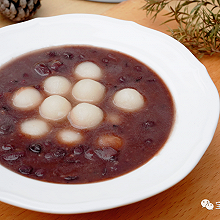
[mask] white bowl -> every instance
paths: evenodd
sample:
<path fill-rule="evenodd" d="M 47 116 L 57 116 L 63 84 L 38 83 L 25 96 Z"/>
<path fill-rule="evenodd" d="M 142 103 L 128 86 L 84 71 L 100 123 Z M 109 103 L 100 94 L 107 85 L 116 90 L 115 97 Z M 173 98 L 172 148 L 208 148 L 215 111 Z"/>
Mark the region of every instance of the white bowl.
<path fill-rule="evenodd" d="M 0 65 L 21 54 L 40 48 L 61 45 L 89 45 L 113 49 L 130 55 L 145 63 L 157 73 L 164 81 L 172 93 L 176 109 L 176 115 L 174 127 L 170 136 L 163 149 L 147 163 L 139 168 L 125 175 L 106 181 L 96 183 L 75 185 L 55 184 L 38 181 L 24 177 L 0 166 L 0 199 L 4 202 L 27 209 L 51 213 L 81 213 L 108 209 L 128 204 L 145 199 L 163 191 L 180 181 L 194 168 L 210 144 L 217 125 L 219 114 L 219 98 L 218 93 L 205 68 L 184 46 L 172 38 L 164 34 L 129 21 L 124 21 L 98 15 L 78 14 L 73 14 L 44 18 L 39 18 L 29 21 L 5 27 L 0 29 Z"/>

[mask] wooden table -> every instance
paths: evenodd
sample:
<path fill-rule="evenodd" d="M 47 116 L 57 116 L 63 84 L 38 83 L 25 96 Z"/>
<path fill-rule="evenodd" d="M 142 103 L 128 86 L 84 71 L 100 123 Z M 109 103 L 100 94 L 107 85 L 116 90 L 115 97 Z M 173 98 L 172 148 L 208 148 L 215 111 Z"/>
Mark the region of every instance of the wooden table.
<path fill-rule="evenodd" d="M 169 220 L 173 219 L 196 220 L 208 219 L 213 220 L 220 219 L 220 125 L 218 124 L 214 137 L 208 149 L 198 164 L 191 173 L 176 185 L 165 191 L 148 199 L 126 206 L 104 211 L 74 215 L 58 215 L 42 213 L 31 211 L 5 204 L 0 202 L 0 220 L 28 220 L 32 219 L 61 220 L 65 220 L 69 219 L 74 220 L 102 220 L 112 219 L 131 220 L 154 219 Z M 42 0 L 42 6 L 34 17 L 43 17 L 71 13 L 81 13 L 100 14 L 121 19 L 134 21 L 142 25 L 165 32 L 167 28 L 159 25 L 164 18 L 160 15 L 154 24 L 141 8 L 145 4 L 144 0 L 128 0 L 119 4 L 94 2 L 79 0 Z M 204 57 L 200 60 L 206 67 L 218 90 L 220 90 L 220 56 L 213 56 L 211 57 Z M 209 199 L 214 205 L 214 210 L 209 210 L 201 207 L 201 202 L 204 199 Z M 0 16 L 0 28 L 13 23 Z"/>

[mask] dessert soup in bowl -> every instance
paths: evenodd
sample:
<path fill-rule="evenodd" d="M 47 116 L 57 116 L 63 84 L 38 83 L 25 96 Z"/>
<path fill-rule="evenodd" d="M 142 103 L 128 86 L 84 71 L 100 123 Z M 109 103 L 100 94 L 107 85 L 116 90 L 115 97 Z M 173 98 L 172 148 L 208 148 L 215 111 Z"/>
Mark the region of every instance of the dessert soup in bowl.
<path fill-rule="evenodd" d="M 127 204 L 147 198 L 169 188 L 187 175 L 195 166 L 207 148 L 213 136 L 218 121 L 219 105 L 218 93 L 205 68 L 183 45 L 164 34 L 133 23 L 96 15 L 84 15 L 78 14 L 36 19 L 7 27 L 1 29 L 1 56 L 2 83 L 1 90 L 3 94 L 4 102 L 2 113 L 8 116 L 0 119 L 14 122 L 16 128 L 10 126 L 4 130 L 9 133 L 9 139 L 2 134 L 1 172 L 4 178 L 0 187 L 2 201 L 25 208 L 39 211 L 57 213 L 79 213 L 107 209 Z M 78 71 L 79 64 L 90 64 L 89 69 L 95 69 L 94 74 L 85 77 L 86 67 Z M 12 69 L 12 79 L 8 80 L 10 69 L 13 65 L 18 67 L 15 74 Z M 58 77 L 57 85 L 61 85 L 61 90 L 54 90 L 57 78 L 53 77 Z M 30 92 L 37 97 L 27 102 Z M 162 137 L 157 148 L 153 141 Z M 123 168 L 129 165 L 129 169 L 121 169 L 120 164 L 124 164 Z M 16 32 L 17 39 L 12 40 L 12 35 Z M 136 101 L 129 104 L 131 97 Z M 160 118 L 164 113 L 168 114 L 164 118 Z M 128 151 L 123 151 L 130 144 Z M 160 87 L 154 87 L 158 82 Z M 48 178 L 43 178 L 49 173 Z M 20 139 L 14 138 L 20 135 Z M 97 72 L 100 67 L 101 73 Z"/>

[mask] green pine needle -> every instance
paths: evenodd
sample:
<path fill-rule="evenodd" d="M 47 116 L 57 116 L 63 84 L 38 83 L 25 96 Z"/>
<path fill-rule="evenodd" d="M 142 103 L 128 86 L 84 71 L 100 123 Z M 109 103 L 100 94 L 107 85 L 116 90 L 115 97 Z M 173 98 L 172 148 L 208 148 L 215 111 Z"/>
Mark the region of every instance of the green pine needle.
<path fill-rule="evenodd" d="M 145 0 L 146 4 L 143 6 L 143 10 L 146 10 L 146 14 L 154 20 L 156 19 L 158 14 L 165 9 L 169 11 L 163 15 L 169 18 L 162 24 L 167 23 L 171 21 L 176 21 L 179 26 L 175 29 L 169 28 L 170 35 L 179 41 L 192 51 L 196 55 L 202 56 L 207 55 L 220 54 L 220 0 L 178 0 L 174 2 L 173 0 Z"/>

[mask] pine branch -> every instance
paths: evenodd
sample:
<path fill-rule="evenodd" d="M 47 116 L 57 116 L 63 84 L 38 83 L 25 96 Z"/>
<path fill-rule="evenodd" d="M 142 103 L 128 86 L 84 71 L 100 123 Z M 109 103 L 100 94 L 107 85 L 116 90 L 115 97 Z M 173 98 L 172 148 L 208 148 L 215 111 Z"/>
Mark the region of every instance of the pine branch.
<path fill-rule="evenodd" d="M 196 55 L 205 55 L 220 54 L 220 0 L 178 0 L 174 2 L 177 3 L 173 6 L 173 0 L 145 0 L 146 4 L 143 6 L 143 10 L 146 10 L 146 14 L 154 20 L 158 17 L 156 16 L 165 9 L 169 11 L 163 15 L 168 18 L 163 24 L 168 23 L 171 21 L 175 21 L 178 25 L 178 28 L 174 29 L 169 28 L 170 35 L 179 41 L 192 51 Z"/>

